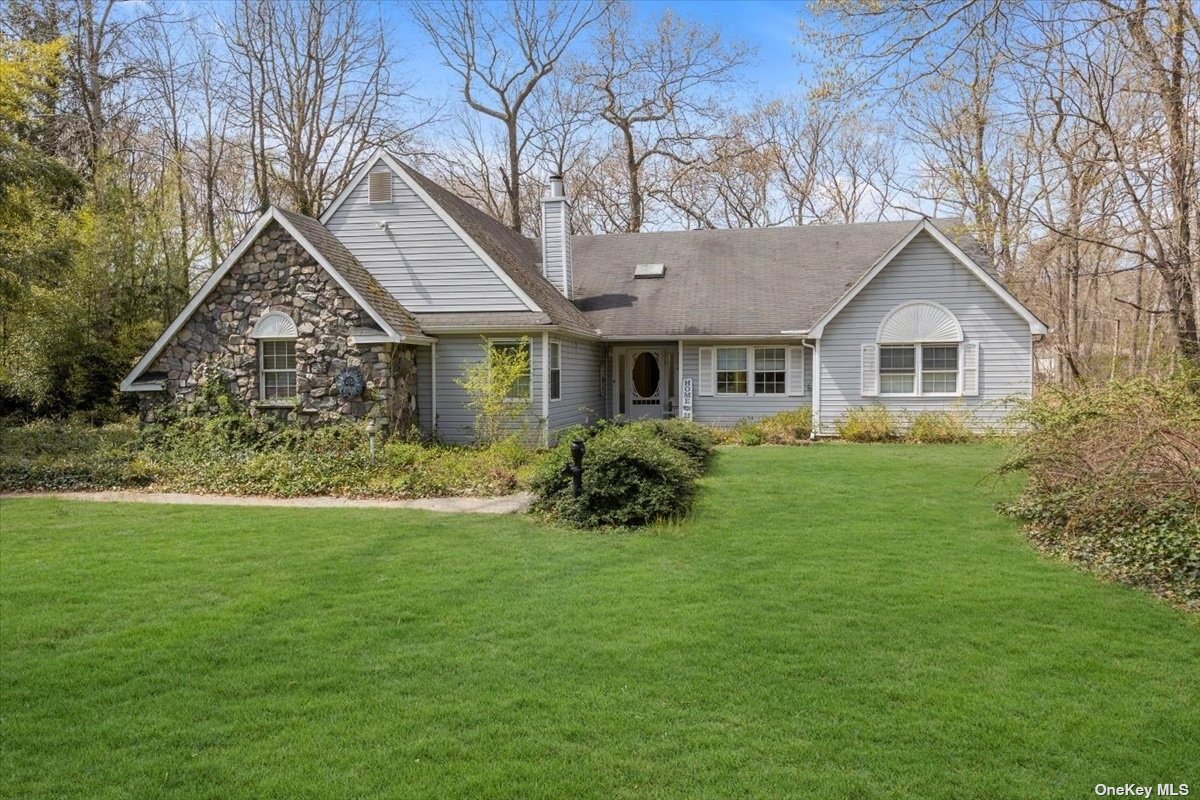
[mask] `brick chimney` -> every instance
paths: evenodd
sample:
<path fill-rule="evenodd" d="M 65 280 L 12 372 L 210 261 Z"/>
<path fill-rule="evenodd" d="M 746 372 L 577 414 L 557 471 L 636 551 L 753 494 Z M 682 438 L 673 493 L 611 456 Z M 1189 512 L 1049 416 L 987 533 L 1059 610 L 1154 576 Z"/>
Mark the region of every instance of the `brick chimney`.
<path fill-rule="evenodd" d="M 549 179 L 549 186 L 541 201 L 542 207 L 541 239 L 542 251 L 542 271 L 546 278 L 569 300 L 573 295 L 570 213 L 570 204 L 565 192 L 562 175 L 552 175 Z"/>

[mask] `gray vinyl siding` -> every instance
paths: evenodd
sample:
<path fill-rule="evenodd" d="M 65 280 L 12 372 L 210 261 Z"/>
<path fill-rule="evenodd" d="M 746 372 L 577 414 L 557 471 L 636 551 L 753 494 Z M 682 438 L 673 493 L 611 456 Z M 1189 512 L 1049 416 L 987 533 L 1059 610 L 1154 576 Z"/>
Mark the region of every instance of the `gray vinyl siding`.
<path fill-rule="evenodd" d="M 576 424 L 589 424 L 608 415 L 602 373 L 606 368 L 606 348 L 603 342 L 550 337 L 552 341 L 559 341 L 561 348 L 561 399 L 549 401 L 549 415 L 551 432 Z"/>
<path fill-rule="evenodd" d="M 879 403 L 898 413 L 961 408 L 971 413 L 971 425 L 980 430 L 998 425 L 1012 408 L 1011 397 L 1031 395 L 1031 335 L 1029 325 L 930 236 L 922 233 L 889 263 L 826 327 L 820 346 L 820 414 L 823 433 L 833 433 L 835 422 L 850 408 Z M 979 342 L 979 397 L 862 397 L 861 392 L 861 345 L 875 342 L 878 328 L 884 317 L 897 306 L 912 300 L 927 300 L 943 305 L 958 318 L 966 341 Z"/>
<path fill-rule="evenodd" d="M 469 396 L 455 381 L 463 378 L 465 366 L 483 361 L 484 353 L 480 335 L 462 336 L 439 336 L 437 346 L 437 435 L 440 440 L 453 443 L 469 443 L 475 438 L 474 411 L 468 407 Z M 532 442 L 540 441 L 542 397 L 541 333 L 529 333 L 531 351 L 532 381 L 531 401 L 527 417 L 520 425 L 521 432 L 527 432 Z M 496 339 L 520 339 L 520 334 L 492 337 Z"/>
<path fill-rule="evenodd" d="M 569 239 L 569 207 L 566 200 L 545 199 L 542 208 L 542 229 L 543 271 L 547 279 L 566 295 L 571 298 L 573 285 L 571 249 Z"/>
<path fill-rule="evenodd" d="M 401 179 L 392 174 L 393 202 L 371 204 L 368 199 L 369 179 L 362 180 L 325 224 L 329 229 L 404 307 L 413 312 L 494 311 L 523 311 L 528 309 L 512 290 L 459 236 L 452 228 Z M 371 172 L 390 171 L 385 165 L 379 164 Z M 388 230 L 382 230 L 376 223 L 388 222 Z"/>
<path fill-rule="evenodd" d="M 811 403 L 811 350 L 805 348 L 804 372 L 805 376 L 805 394 L 797 396 L 781 395 L 732 395 L 700 396 L 699 353 L 701 347 L 739 347 L 743 346 L 778 347 L 798 346 L 798 342 L 782 343 L 715 341 L 685 344 L 683 350 L 683 378 L 693 380 L 693 420 L 720 427 L 728 427 L 743 419 L 756 419 L 786 410 L 809 407 Z"/>
<path fill-rule="evenodd" d="M 432 352 L 432 347 L 419 347 L 416 352 L 417 381 L 418 425 L 425 436 L 431 436 L 433 432 L 431 374 Z"/>

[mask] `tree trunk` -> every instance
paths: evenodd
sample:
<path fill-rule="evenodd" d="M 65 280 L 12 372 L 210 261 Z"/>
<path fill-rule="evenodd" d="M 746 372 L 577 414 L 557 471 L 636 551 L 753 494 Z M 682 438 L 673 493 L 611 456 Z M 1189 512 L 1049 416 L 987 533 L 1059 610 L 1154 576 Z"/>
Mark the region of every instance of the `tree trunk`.
<path fill-rule="evenodd" d="M 510 218 L 510 227 L 518 233 L 522 233 L 522 216 L 520 200 L 520 155 L 518 147 L 518 136 L 517 119 L 514 112 L 506 121 L 508 166 L 510 173 L 506 188 L 508 198 Z"/>
<path fill-rule="evenodd" d="M 630 125 L 625 125 L 620 128 L 623 137 L 628 185 L 629 217 L 625 232 L 634 233 L 640 232 L 644 221 L 644 206 L 640 184 L 640 166 L 636 158 L 635 143 Z"/>

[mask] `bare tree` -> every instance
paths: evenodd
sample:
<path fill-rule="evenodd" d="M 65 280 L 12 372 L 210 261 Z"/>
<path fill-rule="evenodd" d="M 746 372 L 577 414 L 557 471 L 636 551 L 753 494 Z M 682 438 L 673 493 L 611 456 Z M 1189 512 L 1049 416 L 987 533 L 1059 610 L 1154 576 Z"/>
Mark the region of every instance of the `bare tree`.
<path fill-rule="evenodd" d="M 1098 4 L 1109 16 L 1136 68 L 1135 82 L 1126 89 L 1137 98 L 1141 119 L 1127 118 L 1119 125 L 1106 115 L 1092 120 L 1110 144 L 1130 209 L 1136 219 L 1137 241 L 1134 252 L 1156 268 L 1163 280 L 1171 318 L 1184 356 L 1200 366 L 1200 229 L 1200 106 L 1200 26 L 1191 0 L 1161 0 L 1152 5 L 1146 0 L 1138 0 L 1124 5 L 1110 0 L 1099 0 Z M 1147 119 L 1161 122 L 1160 130 L 1144 125 Z"/>
<path fill-rule="evenodd" d="M 154 4 L 139 5 L 131 10 L 114 0 L 73 0 L 64 10 L 61 25 L 71 44 L 68 52 L 64 102 L 61 108 L 63 145 L 77 160 L 85 177 L 95 183 L 104 159 L 109 156 L 126 155 L 135 131 L 143 94 L 135 90 L 139 79 L 145 76 L 148 68 L 141 55 L 140 39 L 150 25 L 168 16 Z"/>
<path fill-rule="evenodd" d="M 994 0 L 902 0 L 885 4 L 853 1 L 823 5 L 821 18 L 833 28 L 809 30 L 830 66 L 821 85 L 832 91 L 868 92 L 904 110 L 906 140 L 919 147 L 930 187 L 920 199 L 938 204 L 948 200 L 961 208 L 1007 275 L 1036 282 L 1022 288 L 1036 306 L 1040 295 L 1056 298 L 1049 309 L 1061 323 L 1056 344 L 1074 377 L 1101 371 L 1087 364 L 1094 340 L 1111 338 L 1110 375 L 1121 353 L 1141 353 L 1141 343 L 1155 341 L 1160 317 L 1169 318 L 1179 352 L 1200 364 L 1200 117 L 1200 25 L 1192 0 L 1112 0 L 1015 4 Z"/>
<path fill-rule="evenodd" d="M 403 150 L 411 135 L 428 119 L 408 120 L 410 85 L 396 78 L 401 62 L 391 50 L 383 18 L 368 16 L 368 7 L 353 0 L 307 0 L 295 3 L 278 0 L 237 0 L 225 35 L 233 68 L 240 77 L 239 101 L 247 127 L 260 206 L 269 203 L 271 183 L 275 181 L 300 213 L 315 215 L 343 187 L 367 149 L 382 144 Z"/>
<path fill-rule="evenodd" d="M 525 124 L 526 105 L 540 82 L 550 74 L 582 31 L 602 15 L 610 1 L 574 0 L 508 0 L 504 3 L 486 4 L 462 0 L 414 3 L 411 7 L 413 18 L 424 29 L 446 65 L 460 77 L 464 102 L 475 112 L 498 121 L 504 130 L 505 161 L 500 173 L 508 203 L 508 222 L 515 231 L 523 230 L 521 181 L 530 167 L 525 154 L 533 135 Z"/>
<path fill-rule="evenodd" d="M 745 44 L 725 42 L 719 31 L 684 21 L 668 9 L 653 28 L 641 33 L 628 5 L 611 9 L 594 39 L 592 56 L 577 69 L 577 79 L 592 91 L 597 115 L 614 129 L 614 146 L 623 163 L 628 214 L 624 229 L 633 233 L 641 230 L 646 220 L 646 200 L 651 191 L 645 182 L 646 171 L 662 160 L 685 166 L 696 164 L 721 127 L 717 122 L 728 113 L 717 101 L 716 90 L 736 79 L 751 52 Z"/>

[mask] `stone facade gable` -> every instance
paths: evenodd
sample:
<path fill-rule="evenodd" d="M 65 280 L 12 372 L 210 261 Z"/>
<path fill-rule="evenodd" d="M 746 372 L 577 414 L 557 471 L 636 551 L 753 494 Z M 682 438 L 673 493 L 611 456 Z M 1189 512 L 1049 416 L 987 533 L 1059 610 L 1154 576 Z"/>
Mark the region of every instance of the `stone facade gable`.
<path fill-rule="evenodd" d="M 193 400 L 203 377 L 214 372 L 228 376 L 245 405 L 260 412 L 294 414 L 300 422 L 322 422 L 373 417 L 396 430 L 407 429 L 416 419 L 416 360 L 413 346 L 393 344 L 350 345 L 354 327 L 375 327 L 373 320 L 322 266 L 278 224 L 272 222 L 229 270 L 146 371 L 165 375 L 165 392 L 145 395 L 150 402 L 181 404 Z M 250 336 L 256 323 L 271 310 L 287 313 L 296 323 L 297 396 L 294 402 L 268 402 L 261 399 L 258 342 Z M 359 369 L 367 384 L 361 399 L 340 398 L 333 384 L 338 372 L 348 367 Z M 144 415 L 153 418 L 153 406 Z"/>

